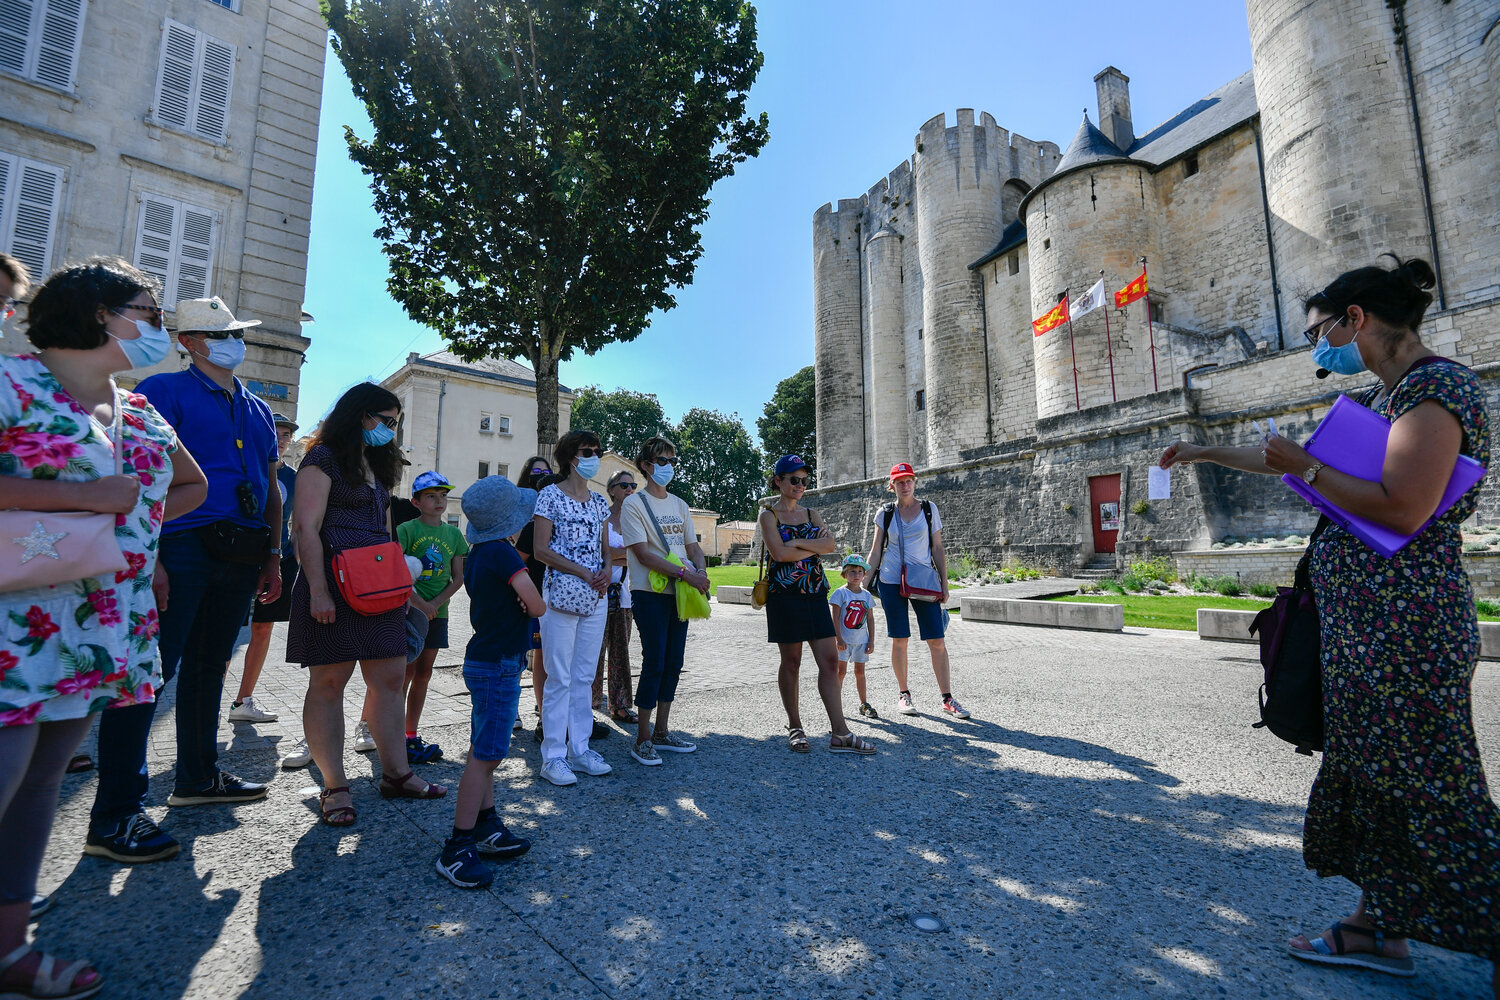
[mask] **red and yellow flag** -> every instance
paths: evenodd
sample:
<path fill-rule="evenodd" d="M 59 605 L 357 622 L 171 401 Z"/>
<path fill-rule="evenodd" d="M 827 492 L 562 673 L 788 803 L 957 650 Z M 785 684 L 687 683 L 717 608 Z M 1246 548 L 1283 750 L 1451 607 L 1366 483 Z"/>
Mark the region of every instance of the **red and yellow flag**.
<path fill-rule="evenodd" d="M 1069 321 L 1069 314 L 1068 299 L 1065 295 L 1054 308 L 1041 317 L 1033 321 L 1034 336 L 1038 337 Z"/>
<path fill-rule="evenodd" d="M 1115 308 L 1122 308 L 1148 294 L 1147 275 L 1144 269 L 1139 276 L 1122 289 L 1114 294 Z"/>

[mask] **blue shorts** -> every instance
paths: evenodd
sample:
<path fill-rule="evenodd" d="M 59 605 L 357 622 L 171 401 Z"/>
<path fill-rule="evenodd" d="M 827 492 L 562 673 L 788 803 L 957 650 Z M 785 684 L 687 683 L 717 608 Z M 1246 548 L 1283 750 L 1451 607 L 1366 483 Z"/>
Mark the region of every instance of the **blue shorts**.
<path fill-rule="evenodd" d="M 471 695 L 471 755 L 479 760 L 494 761 L 504 759 L 508 752 L 513 726 L 517 715 L 520 692 L 520 675 L 525 666 L 526 653 L 518 653 L 504 657 L 497 663 L 484 663 L 465 659 L 462 676 Z"/>
<path fill-rule="evenodd" d="M 908 612 L 908 603 L 915 609 L 921 640 L 943 639 L 945 634 L 948 615 L 937 601 L 919 601 L 901 597 L 899 593 L 899 585 L 878 581 L 878 592 L 885 619 L 887 634 L 890 638 L 909 638 L 911 634 Z"/>

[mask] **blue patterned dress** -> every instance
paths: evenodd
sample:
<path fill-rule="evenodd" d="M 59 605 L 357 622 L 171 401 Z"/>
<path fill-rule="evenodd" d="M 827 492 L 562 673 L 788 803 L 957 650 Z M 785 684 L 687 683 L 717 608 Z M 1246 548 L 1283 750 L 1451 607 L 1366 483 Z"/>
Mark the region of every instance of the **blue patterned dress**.
<path fill-rule="evenodd" d="M 1473 593 L 1462 564 L 1460 523 L 1476 510 L 1478 484 L 1394 557 L 1385 559 L 1337 525 L 1329 525 L 1312 548 L 1310 571 L 1321 619 L 1325 730 L 1325 754 L 1310 796 L 1304 836 L 1305 864 L 1323 876 L 1344 876 L 1365 890 L 1370 919 L 1384 931 L 1496 960 L 1500 952 L 1500 812 L 1490 795 L 1473 728 L 1470 691 L 1480 647 Z M 1392 421 L 1429 399 L 1456 416 L 1463 429 L 1462 453 L 1490 465 L 1490 432 L 1484 394 L 1473 371 L 1440 360 L 1410 370 L 1384 402 L 1374 403 L 1375 389 L 1361 399 Z"/>

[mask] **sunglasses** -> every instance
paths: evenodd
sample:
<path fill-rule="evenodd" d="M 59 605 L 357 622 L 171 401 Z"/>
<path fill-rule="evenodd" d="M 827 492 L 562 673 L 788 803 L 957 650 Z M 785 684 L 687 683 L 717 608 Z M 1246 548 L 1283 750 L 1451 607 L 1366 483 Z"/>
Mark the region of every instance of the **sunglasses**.
<path fill-rule="evenodd" d="M 383 415 L 378 413 L 370 412 L 367 416 L 383 424 L 391 430 L 396 430 L 398 422 L 396 418 Z"/>
<path fill-rule="evenodd" d="M 586 446 L 579 448 L 576 454 L 579 458 L 598 457 L 602 457 L 604 453 L 602 448 Z"/>
<path fill-rule="evenodd" d="M 680 460 L 676 457 L 661 457 L 653 460 L 654 464 L 661 465 L 666 465 L 677 466 Z"/>
<path fill-rule="evenodd" d="M 552 470 L 549 468 L 532 468 L 529 473 L 534 476 L 543 476 L 552 474 Z"/>
<path fill-rule="evenodd" d="M 211 340 L 222 340 L 230 338 L 239 339 L 244 339 L 244 330 L 228 330 L 226 331 L 195 331 L 193 335 L 198 335 Z"/>
<path fill-rule="evenodd" d="M 113 310 L 118 314 L 122 315 L 122 310 L 135 310 L 148 314 L 150 325 L 158 329 L 162 328 L 164 321 L 164 314 L 163 309 L 157 306 L 130 304 L 126 304 Z"/>
<path fill-rule="evenodd" d="M 621 488 L 631 492 L 638 488 L 635 482 L 624 481 L 614 484 L 613 488 Z"/>
<path fill-rule="evenodd" d="M 786 481 L 792 485 L 800 486 L 807 485 L 809 476 L 787 476 Z"/>

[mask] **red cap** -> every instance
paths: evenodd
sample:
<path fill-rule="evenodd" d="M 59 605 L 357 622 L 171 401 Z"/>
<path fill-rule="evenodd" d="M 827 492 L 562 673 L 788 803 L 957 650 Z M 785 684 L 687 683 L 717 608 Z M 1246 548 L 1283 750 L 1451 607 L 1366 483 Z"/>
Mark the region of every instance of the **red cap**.
<path fill-rule="evenodd" d="M 889 479 L 893 480 L 908 477 L 915 478 L 916 474 L 912 466 L 904 461 L 891 466 Z"/>

